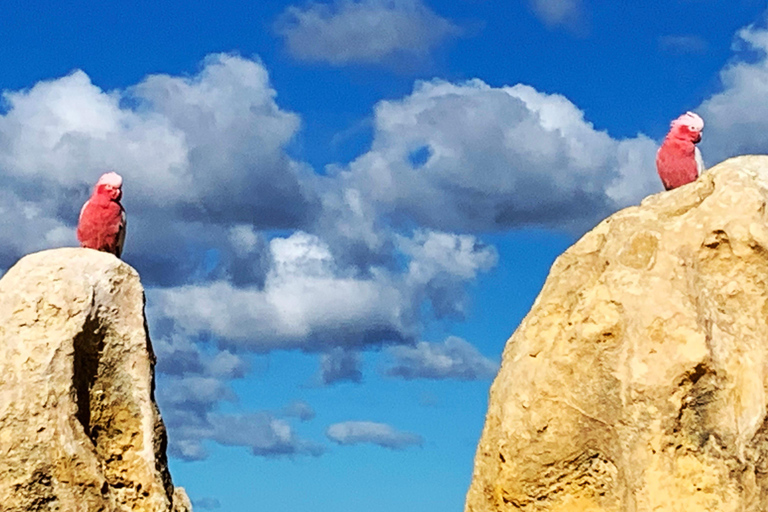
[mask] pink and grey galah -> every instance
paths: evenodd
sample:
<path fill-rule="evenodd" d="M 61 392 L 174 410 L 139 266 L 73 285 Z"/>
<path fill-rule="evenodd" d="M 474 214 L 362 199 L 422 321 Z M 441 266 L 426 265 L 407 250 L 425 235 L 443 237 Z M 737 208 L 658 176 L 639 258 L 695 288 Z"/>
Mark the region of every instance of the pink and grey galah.
<path fill-rule="evenodd" d="M 694 181 L 705 170 L 700 151 L 695 145 L 700 142 L 704 123 L 701 117 L 692 112 L 687 112 L 671 122 L 670 129 L 657 153 L 656 160 L 657 171 L 666 190 L 670 190 Z"/>
<path fill-rule="evenodd" d="M 126 229 L 126 213 L 120 202 L 122 195 L 122 177 L 114 172 L 109 172 L 102 175 L 97 182 L 90 197 L 82 207 L 80 214 L 77 231 L 77 237 L 82 247 L 89 248 L 113 254 L 120 258 L 123 248 Z"/>

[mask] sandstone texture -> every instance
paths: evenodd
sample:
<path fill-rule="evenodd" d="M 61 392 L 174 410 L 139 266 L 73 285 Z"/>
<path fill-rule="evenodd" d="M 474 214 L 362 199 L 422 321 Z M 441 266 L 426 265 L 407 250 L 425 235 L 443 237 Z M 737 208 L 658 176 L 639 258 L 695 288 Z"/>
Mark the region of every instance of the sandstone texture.
<path fill-rule="evenodd" d="M 137 272 L 114 256 L 92 250 L 71 248 L 46 251 L 22 258 L 0 281 L 0 512 L 56 511 L 67 512 L 114 512 L 133 511 L 160 512 L 189 510 L 189 501 L 181 488 L 174 489 L 166 462 L 166 432 L 154 399 L 154 357 L 146 327 L 143 290 Z"/>
<path fill-rule="evenodd" d="M 466 504 L 466 512 L 514 511 L 625 511 L 629 512 L 768 511 L 768 418 L 766 414 L 768 365 L 768 156 L 743 156 L 723 162 L 687 186 L 646 198 L 641 205 L 620 211 L 597 226 L 557 259 L 534 306 L 505 346 L 501 369 L 491 388 L 489 406 Z"/>

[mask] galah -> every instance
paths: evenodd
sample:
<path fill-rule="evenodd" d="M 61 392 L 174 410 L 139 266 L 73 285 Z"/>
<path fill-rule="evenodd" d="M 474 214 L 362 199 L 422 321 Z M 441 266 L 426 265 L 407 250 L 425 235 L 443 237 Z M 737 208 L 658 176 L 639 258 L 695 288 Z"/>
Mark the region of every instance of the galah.
<path fill-rule="evenodd" d="M 90 197 L 82 207 L 80 214 L 77 231 L 77 237 L 82 247 L 94 249 L 113 254 L 119 258 L 123 249 L 126 227 L 126 213 L 120 202 L 122 195 L 122 177 L 114 172 L 109 172 L 102 175 L 97 182 Z"/>
<path fill-rule="evenodd" d="M 671 122 L 670 129 L 657 153 L 656 160 L 657 171 L 666 190 L 670 190 L 694 181 L 705 170 L 700 151 L 695 145 L 701 140 L 701 135 L 704 125 L 703 119 L 693 112 L 687 112 Z"/>

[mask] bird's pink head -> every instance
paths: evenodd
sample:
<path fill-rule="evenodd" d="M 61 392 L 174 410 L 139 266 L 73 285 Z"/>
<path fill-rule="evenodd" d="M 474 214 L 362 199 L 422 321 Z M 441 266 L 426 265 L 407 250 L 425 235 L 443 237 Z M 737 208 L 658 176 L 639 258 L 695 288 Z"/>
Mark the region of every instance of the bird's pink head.
<path fill-rule="evenodd" d="M 102 175 L 97 182 L 94 191 L 97 194 L 106 194 L 111 200 L 119 201 L 122 196 L 122 191 L 121 189 L 123 180 L 121 176 L 114 172 L 109 172 Z"/>
<path fill-rule="evenodd" d="M 698 143 L 701 139 L 701 133 L 704 127 L 704 122 L 702 118 L 696 114 L 689 111 L 672 121 L 670 130 L 670 134 L 674 134 L 675 136 L 689 139 L 694 143 Z"/>

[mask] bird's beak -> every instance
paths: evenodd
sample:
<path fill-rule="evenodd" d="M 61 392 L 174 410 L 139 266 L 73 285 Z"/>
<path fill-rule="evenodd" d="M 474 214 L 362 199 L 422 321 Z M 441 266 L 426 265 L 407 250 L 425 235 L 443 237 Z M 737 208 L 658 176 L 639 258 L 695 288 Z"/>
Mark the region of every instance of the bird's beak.
<path fill-rule="evenodd" d="M 700 131 L 698 134 L 697 132 L 695 139 L 693 141 L 694 143 L 698 143 L 700 142 L 702 137 Z"/>

